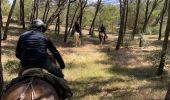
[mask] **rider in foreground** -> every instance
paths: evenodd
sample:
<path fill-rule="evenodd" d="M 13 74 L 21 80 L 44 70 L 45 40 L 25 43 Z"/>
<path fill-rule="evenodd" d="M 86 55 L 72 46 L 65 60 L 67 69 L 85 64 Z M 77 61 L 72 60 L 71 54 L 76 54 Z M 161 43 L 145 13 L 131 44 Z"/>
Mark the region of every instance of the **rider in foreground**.
<path fill-rule="evenodd" d="M 44 34 L 44 33 L 46 30 L 46 28 L 44 22 L 39 19 L 35 20 L 34 20 L 31 27 L 31 30 L 23 33 L 20 37 L 17 44 L 16 51 L 16 56 L 21 62 L 21 67 L 19 72 L 19 76 L 21 76 L 23 71 L 30 68 L 41 68 L 45 69 L 56 76 L 62 78 L 64 78 L 64 76 L 61 70 L 65 68 L 65 65 L 63 60 L 60 54 L 53 44 Z M 60 66 L 60 68 L 53 64 L 51 60 L 49 60 L 47 50 L 49 50 L 53 55 L 59 64 Z"/>

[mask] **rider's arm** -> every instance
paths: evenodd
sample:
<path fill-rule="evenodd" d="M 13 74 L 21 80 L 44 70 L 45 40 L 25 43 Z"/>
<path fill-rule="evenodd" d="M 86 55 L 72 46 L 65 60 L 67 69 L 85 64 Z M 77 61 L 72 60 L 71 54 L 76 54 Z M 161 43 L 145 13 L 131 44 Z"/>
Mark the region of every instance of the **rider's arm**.
<path fill-rule="evenodd" d="M 16 49 L 16 54 L 15 54 L 18 59 L 21 59 L 21 37 L 20 37 L 17 44 Z"/>
<path fill-rule="evenodd" d="M 61 69 L 64 69 L 65 68 L 65 64 L 59 52 L 55 47 L 52 42 L 48 39 L 47 44 L 48 48 L 55 58 L 59 64 Z"/>

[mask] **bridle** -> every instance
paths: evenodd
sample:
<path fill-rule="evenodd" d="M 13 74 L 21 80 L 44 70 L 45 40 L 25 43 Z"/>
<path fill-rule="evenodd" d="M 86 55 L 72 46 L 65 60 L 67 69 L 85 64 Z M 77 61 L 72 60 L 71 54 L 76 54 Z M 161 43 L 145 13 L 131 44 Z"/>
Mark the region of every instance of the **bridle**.
<path fill-rule="evenodd" d="M 32 77 L 28 84 L 25 88 L 21 95 L 16 99 L 19 100 L 24 100 L 26 96 L 26 93 L 29 87 L 32 89 L 31 100 L 36 100 L 36 95 L 35 90 L 33 86 L 34 77 L 33 79 Z"/>

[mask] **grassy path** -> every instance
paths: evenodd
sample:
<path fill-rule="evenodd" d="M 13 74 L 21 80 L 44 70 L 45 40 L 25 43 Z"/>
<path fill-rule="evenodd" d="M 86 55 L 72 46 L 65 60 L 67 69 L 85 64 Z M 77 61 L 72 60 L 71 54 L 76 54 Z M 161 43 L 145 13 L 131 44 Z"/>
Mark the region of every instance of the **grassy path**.
<path fill-rule="evenodd" d="M 67 67 L 64 71 L 66 78 L 69 81 L 74 92 L 73 100 L 149 100 L 154 99 L 159 100 L 163 100 L 166 93 L 166 88 L 169 81 L 168 79 L 168 75 L 161 77 L 156 77 L 155 72 L 156 74 L 156 68 L 152 67 L 151 62 L 144 58 L 153 51 L 157 49 L 157 47 L 148 47 L 144 49 L 138 48 L 126 49 L 122 49 L 116 52 L 113 47 L 109 53 L 107 49 L 112 42 L 108 42 L 102 49 L 97 43 L 97 40 L 90 41 L 86 38 L 84 42 L 85 45 L 79 48 L 61 48 L 61 51 L 63 51 L 64 58 L 67 63 Z M 116 39 L 112 37 L 108 40 Z M 162 81 L 166 81 L 163 84 Z"/>
<path fill-rule="evenodd" d="M 55 42 L 58 49 L 61 53 L 66 63 L 67 67 L 64 71 L 65 77 L 69 82 L 70 85 L 73 90 L 74 94 L 73 100 L 152 100 L 163 100 L 165 96 L 168 84 L 170 81 L 169 75 L 165 74 L 165 75 L 161 77 L 157 77 L 155 74 L 157 67 L 152 67 L 151 60 L 145 59 L 152 53 L 160 49 L 160 43 L 158 46 L 159 41 L 154 41 L 156 40 L 155 36 L 147 36 L 146 38 L 149 44 L 146 48 L 138 48 L 135 43 L 130 49 L 124 48 L 116 52 L 113 47 L 114 47 L 117 37 L 109 35 L 109 38 L 106 44 L 101 48 L 99 45 L 97 38 L 89 38 L 89 36 L 85 34 L 83 41 L 83 46 L 76 48 L 75 49 L 73 41 L 70 38 L 67 45 L 63 44 L 61 40 L 58 41 L 56 38 L 53 38 L 53 42 Z M 16 42 L 18 38 L 14 33 L 18 33 L 17 31 L 9 30 L 11 33 L 7 41 L 3 41 L 2 45 L 3 47 L 2 61 L 5 68 L 4 77 L 5 81 L 9 82 L 12 78 L 16 77 L 16 73 L 10 73 L 6 67 L 10 68 L 11 66 L 17 69 L 17 65 L 19 61 L 15 57 L 15 50 Z M 108 53 L 108 47 L 110 51 Z M 11 70 L 14 71 L 16 70 Z"/>

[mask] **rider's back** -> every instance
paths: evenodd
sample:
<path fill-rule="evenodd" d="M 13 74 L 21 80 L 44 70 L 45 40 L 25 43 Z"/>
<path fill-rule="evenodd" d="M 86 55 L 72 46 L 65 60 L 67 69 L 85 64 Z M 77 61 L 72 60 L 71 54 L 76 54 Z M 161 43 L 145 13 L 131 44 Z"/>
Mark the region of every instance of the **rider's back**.
<path fill-rule="evenodd" d="M 21 61 L 22 65 L 31 66 L 41 65 L 43 61 L 44 62 L 47 58 L 47 39 L 41 32 L 32 30 L 27 32 L 26 32 L 21 35 L 21 50 L 22 48 L 21 57 Z"/>
<path fill-rule="evenodd" d="M 100 29 L 100 33 L 101 32 L 105 33 L 105 29 L 106 31 L 105 27 L 102 26 Z"/>

